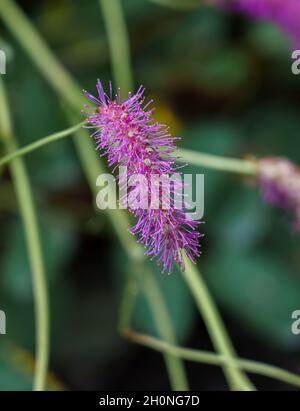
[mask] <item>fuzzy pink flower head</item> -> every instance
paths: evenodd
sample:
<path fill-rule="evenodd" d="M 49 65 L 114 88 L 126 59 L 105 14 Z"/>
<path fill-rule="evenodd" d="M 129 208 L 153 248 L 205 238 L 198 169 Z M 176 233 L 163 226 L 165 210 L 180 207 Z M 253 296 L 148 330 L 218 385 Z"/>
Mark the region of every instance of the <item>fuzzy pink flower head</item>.
<path fill-rule="evenodd" d="M 96 128 L 93 136 L 101 156 L 106 155 L 108 159 L 108 165 L 114 169 L 121 166 L 126 167 L 128 177 L 139 175 L 143 177 L 142 190 L 151 203 L 152 183 L 152 177 L 157 176 L 163 179 L 168 175 L 181 175 L 179 168 L 175 163 L 175 138 L 170 135 L 169 128 L 165 125 L 155 122 L 152 115 L 153 109 L 148 109 L 152 101 L 145 104 L 144 93 L 144 88 L 140 87 L 135 94 L 128 93 L 128 99 L 121 101 L 120 92 L 113 99 L 111 83 L 109 96 L 104 92 L 101 82 L 97 82 L 98 98 L 87 92 L 85 94 L 97 107 L 93 113 L 85 112 L 88 117 L 89 128 Z M 130 230 L 132 234 L 138 235 L 139 239 L 146 249 L 146 254 L 152 257 L 157 257 L 158 263 L 163 266 L 163 271 L 171 272 L 177 263 L 184 271 L 183 252 L 194 262 L 200 254 L 199 238 L 201 234 L 196 230 L 199 222 L 192 219 L 188 213 L 183 209 L 175 207 L 174 197 L 183 187 L 179 180 L 174 184 L 173 191 L 166 198 L 160 188 L 160 193 L 158 207 L 154 208 L 134 207 L 129 206 L 130 211 L 135 215 L 138 223 Z M 140 187 L 132 186 L 129 195 L 134 198 Z M 119 182 L 121 189 L 125 181 L 119 178 Z M 164 206 L 168 200 L 170 206 L 166 210 Z"/>
<path fill-rule="evenodd" d="M 283 158 L 270 157 L 268 158 L 264 158 L 258 161 L 258 175 L 263 197 L 266 202 L 270 204 L 287 210 L 292 213 L 294 220 L 294 227 L 298 232 L 300 229 L 300 170 L 297 166 L 287 159 Z"/>

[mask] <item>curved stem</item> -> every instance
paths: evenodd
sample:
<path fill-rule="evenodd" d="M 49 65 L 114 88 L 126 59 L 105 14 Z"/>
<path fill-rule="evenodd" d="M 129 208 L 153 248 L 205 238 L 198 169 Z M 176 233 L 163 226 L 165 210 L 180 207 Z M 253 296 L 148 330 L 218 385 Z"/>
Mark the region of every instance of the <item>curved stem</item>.
<path fill-rule="evenodd" d="M 133 91 L 133 84 L 132 71 L 130 59 L 130 49 L 127 29 L 122 10 L 120 0 L 99 0 L 100 5 L 103 13 L 107 34 L 112 64 L 113 76 L 118 86 L 121 90 L 125 97 L 128 91 Z"/>
<path fill-rule="evenodd" d="M 78 106 L 82 108 L 81 103 L 84 104 L 85 100 L 77 83 L 69 76 L 68 72 L 59 62 L 50 51 L 45 41 L 40 36 L 37 30 L 25 16 L 21 8 L 12 0 L 0 0 L 0 13 L 4 22 L 19 42 L 22 47 L 28 54 L 42 73 L 46 74 L 47 79 L 53 88 L 57 90 L 61 94 L 62 100 L 67 102 L 73 109 L 78 110 Z"/>
<path fill-rule="evenodd" d="M 237 367 L 245 370 L 249 372 L 261 375 L 285 382 L 285 383 L 300 387 L 300 376 L 288 371 L 275 366 L 241 358 L 236 358 L 233 360 L 223 355 L 201 350 L 191 349 L 183 347 L 179 347 L 149 336 L 137 333 L 129 329 L 124 332 L 125 337 L 134 342 L 142 345 L 154 350 L 176 356 L 188 361 L 192 361 L 214 365 L 226 365 L 234 363 Z"/>
<path fill-rule="evenodd" d="M 86 120 L 78 124 L 62 131 L 52 134 L 46 137 L 40 139 L 34 142 L 14 151 L 0 158 L 0 167 L 6 164 L 19 157 L 23 156 L 32 152 L 48 144 L 56 141 L 66 137 L 72 134 L 80 128 L 85 124 L 86 124 Z"/>
<path fill-rule="evenodd" d="M 126 336 L 127 331 L 130 327 L 130 322 L 136 299 L 139 289 L 142 289 L 152 313 L 159 335 L 166 341 L 168 341 L 172 344 L 176 344 L 176 337 L 173 329 L 171 320 L 160 289 L 153 274 L 144 260 L 137 264 L 130 264 L 131 271 L 125 288 L 120 311 L 120 323 L 119 325 L 121 334 Z M 165 360 L 171 384 L 174 390 L 188 391 L 189 388 L 187 379 L 181 359 L 177 358 L 167 352 L 165 354 Z"/>
<path fill-rule="evenodd" d="M 177 151 L 178 158 L 177 161 L 183 163 L 189 163 L 189 164 L 212 169 L 217 170 L 230 172 L 248 175 L 255 175 L 257 171 L 257 166 L 254 161 L 245 160 L 241 159 L 229 158 L 207 154 L 191 150 L 181 149 Z"/>
<path fill-rule="evenodd" d="M 235 363 L 236 354 L 220 315 L 206 285 L 200 273 L 189 259 L 185 255 L 184 260 L 186 269 L 182 274 L 186 281 L 195 300 L 197 306 L 203 318 L 215 349 L 221 354 L 228 357 L 228 363 L 223 367 L 226 378 L 233 390 L 238 390 L 242 389 L 247 391 L 255 389 L 245 374 L 236 368 Z"/>
<path fill-rule="evenodd" d="M 172 325 L 171 319 L 160 289 L 153 273 L 149 269 L 142 272 L 143 278 L 141 278 L 142 288 L 149 305 L 152 311 L 153 317 L 156 324 L 159 335 L 165 340 L 171 343 L 175 344 L 176 338 Z M 189 387 L 185 371 L 184 365 L 180 358 L 175 358 L 167 353 L 166 352 L 165 361 L 171 384 L 174 390 L 179 390 L 188 391 Z"/>
<path fill-rule="evenodd" d="M 11 163 L 10 168 L 15 188 L 20 210 L 25 232 L 26 241 L 30 259 L 32 275 L 35 307 L 36 327 L 36 351 L 37 349 L 33 389 L 37 391 L 45 390 L 48 365 L 49 351 L 49 324 L 48 299 L 43 258 L 42 253 L 39 233 L 34 204 L 28 175 L 23 160 L 18 158 Z M 3 83 L 0 77 L 0 104 L 1 108 L 0 112 L 1 136 L 5 146 L 8 152 L 16 150 L 17 146 L 13 136 L 6 95 Z"/>
<path fill-rule="evenodd" d="M 119 309 L 119 323 L 118 328 L 121 335 L 123 335 L 130 327 L 131 320 L 133 313 L 136 300 L 139 293 L 139 286 L 138 275 L 139 277 L 138 268 L 141 266 L 130 260 L 128 267 L 127 280 L 123 289 L 123 293 Z"/>

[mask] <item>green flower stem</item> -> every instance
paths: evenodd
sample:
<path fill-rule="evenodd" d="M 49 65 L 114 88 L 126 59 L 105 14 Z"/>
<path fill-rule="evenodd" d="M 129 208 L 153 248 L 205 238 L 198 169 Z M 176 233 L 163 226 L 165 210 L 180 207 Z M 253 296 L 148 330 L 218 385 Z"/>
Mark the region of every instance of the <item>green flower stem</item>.
<path fill-rule="evenodd" d="M 126 336 L 130 328 L 130 324 L 135 303 L 139 290 L 143 291 L 153 316 L 158 332 L 165 341 L 176 341 L 170 317 L 154 275 L 145 261 L 138 263 L 130 263 L 130 271 L 124 293 L 120 310 L 120 321 L 119 325 L 121 334 Z M 165 353 L 165 360 L 171 384 L 174 389 L 187 391 L 189 390 L 188 383 L 181 359 L 175 357 L 169 353 Z"/>
<path fill-rule="evenodd" d="M 44 264 L 36 215 L 29 179 L 25 165 L 22 158 L 16 158 L 10 165 L 10 169 L 18 201 L 25 232 L 26 241 L 29 254 L 32 274 L 33 288 L 35 306 L 36 328 L 36 350 L 37 350 L 33 388 L 34 390 L 39 391 L 46 389 L 46 383 L 49 355 L 49 322 L 48 299 Z M 16 150 L 17 146 L 13 136 L 9 110 L 4 85 L 0 77 L 0 122 L 1 126 L 0 130 L 2 140 L 8 152 Z"/>
<path fill-rule="evenodd" d="M 123 14 L 123 11 L 119 0 L 99 0 L 103 15 L 107 33 L 112 64 L 113 76 L 119 87 L 120 87 L 124 97 L 128 91 L 133 91 L 134 85 L 132 76 L 132 72 L 130 56 L 130 49 L 126 24 Z"/>
<path fill-rule="evenodd" d="M 80 92 L 79 86 L 71 77 L 67 71 L 54 56 L 45 42 L 17 4 L 12 0 L 0 0 L 0 13 L 4 22 L 23 48 L 34 62 L 39 69 L 44 74 L 51 85 L 61 96 L 62 100 L 68 102 L 75 111 L 78 112 L 78 106 L 81 110 L 85 100 Z"/>
<path fill-rule="evenodd" d="M 189 164 L 221 171 L 230 172 L 248 175 L 255 175 L 257 171 L 257 164 L 253 161 L 231 158 L 222 157 L 208 154 L 201 153 L 196 151 L 184 149 L 177 150 L 178 162 L 185 163 L 189 163 Z"/>
<path fill-rule="evenodd" d="M 40 139 L 30 144 L 12 152 L 0 158 L 0 167 L 6 164 L 19 157 L 23 156 L 32 152 L 50 143 L 54 142 L 71 135 L 85 124 L 86 124 L 86 121 L 82 121 L 82 122 L 76 125 L 64 130 L 50 135 L 46 137 Z"/>
<path fill-rule="evenodd" d="M 168 7 L 177 10 L 189 11 L 200 7 L 204 5 L 209 3 L 209 1 L 207 0 L 149 0 L 149 1 L 158 5 Z"/>
<path fill-rule="evenodd" d="M 170 354 L 188 361 L 192 361 L 214 365 L 224 366 L 233 362 L 239 368 L 252 373 L 261 375 L 285 382 L 285 383 L 300 387 L 300 376 L 275 366 L 245 359 L 237 358 L 233 360 L 225 356 L 206 351 L 174 346 L 164 341 L 145 335 L 143 335 L 127 329 L 125 336 L 132 341 L 162 353 L 168 353 Z"/>
<path fill-rule="evenodd" d="M 255 388 L 244 373 L 237 369 L 235 365 L 235 360 L 236 354 L 216 306 L 200 273 L 192 262 L 185 255 L 184 260 L 186 269 L 182 274 L 189 287 L 191 292 L 194 297 L 197 306 L 202 316 L 216 351 L 228 358 L 228 363 L 223 368 L 227 380 L 232 390 L 254 390 Z"/>
<path fill-rule="evenodd" d="M 141 272 L 141 285 L 149 305 L 159 333 L 165 341 L 169 342 L 172 341 L 176 341 L 176 337 L 172 325 L 168 310 L 161 294 L 161 291 L 158 285 L 155 277 L 150 269 Z M 183 362 L 179 359 L 166 352 L 165 360 L 172 386 L 176 391 L 177 387 L 182 387 L 182 390 L 188 391 L 189 388 Z"/>
<path fill-rule="evenodd" d="M 131 326 L 131 320 L 133 313 L 137 296 L 138 296 L 140 287 L 139 280 L 139 276 L 143 269 L 143 262 L 137 263 L 131 260 L 128 266 L 127 280 L 124 287 L 120 306 L 119 311 L 119 323 L 118 327 L 121 335 L 125 334 Z"/>

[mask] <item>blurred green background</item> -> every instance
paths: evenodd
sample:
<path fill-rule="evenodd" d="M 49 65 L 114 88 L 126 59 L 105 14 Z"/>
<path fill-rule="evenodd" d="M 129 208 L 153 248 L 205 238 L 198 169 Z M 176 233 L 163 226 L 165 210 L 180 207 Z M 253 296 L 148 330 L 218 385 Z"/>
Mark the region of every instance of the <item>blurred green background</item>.
<path fill-rule="evenodd" d="M 227 156 L 264 155 L 282 155 L 300 163 L 299 136 L 300 78 L 291 74 L 291 51 L 289 41 L 271 24 L 253 21 L 206 7 L 185 11 L 178 11 L 142 0 L 123 0 L 131 43 L 135 83 L 145 85 L 149 96 L 156 99 L 156 119 L 170 124 L 173 134 L 182 136 L 181 147 Z M 50 293 L 51 315 L 51 354 L 49 388 L 82 390 L 89 389 L 169 389 L 162 356 L 124 341 L 117 333 L 119 301 L 127 269 L 126 258 L 104 214 L 95 215 L 94 202 L 83 175 L 70 138 L 50 145 L 26 157 L 39 214 Z M 241 356 L 276 364 L 300 373 L 300 338 L 291 333 L 291 313 L 300 307 L 300 237 L 290 231 L 290 222 L 285 215 L 264 205 L 255 186 L 237 176 L 193 168 L 193 172 L 205 172 L 205 217 L 203 254 L 198 263 L 220 307 L 233 340 Z M 0 183 L 0 308 L 7 313 L 7 336 L 0 336 L 0 390 L 31 389 L 34 346 L 34 319 L 30 271 L 23 233 L 9 174 L 5 170 Z M 107 40 L 102 16 L 96 0 L 56 0 L 28 1 L 19 3 L 62 62 L 86 89 L 94 91 L 97 77 L 105 84 L 112 77 Z M 0 48 L 6 48 L 9 58 L 6 77 L 18 143 L 24 145 L 68 126 L 59 99 L 2 24 Z M 179 274 L 162 275 L 157 268 L 156 274 L 167 301 L 180 344 L 211 350 L 209 339 L 189 293 Z M 219 368 L 189 363 L 187 367 L 192 389 L 224 389 L 225 381 Z M 136 329 L 156 335 L 147 307 L 141 299 L 138 304 L 134 321 Z M 254 377 L 259 389 L 284 389 L 284 384 L 260 377 Z"/>

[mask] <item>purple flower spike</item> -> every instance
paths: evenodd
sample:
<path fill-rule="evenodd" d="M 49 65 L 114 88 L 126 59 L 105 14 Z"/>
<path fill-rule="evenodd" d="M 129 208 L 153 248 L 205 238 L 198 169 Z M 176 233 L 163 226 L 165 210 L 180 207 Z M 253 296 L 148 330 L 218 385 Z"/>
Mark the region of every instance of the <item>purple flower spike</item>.
<path fill-rule="evenodd" d="M 175 138 L 170 135 L 168 127 L 154 121 L 152 115 L 153 109 L 148 109 L 152 101 L 145 104 L 144 93 L 144 88 L 140 87 L 135 94 L 129 93 L 127 99 L 122 101 L 119 92 L 113 100 L 111 83 L 109 96 L 104 91 L 101 83 L 98 79 L 97 88 L 98 94 L 97 98 L 85 91 L 85 95 L 98 107 L 92 114 L 87 113 L 89 126 L 86 127 L 97 129 L 92 136 L 96 141 L 97 149 L 101 151 L 101 155 L 107 155 L 109 165 L 114 171 L 116 167 L 126 167 L 127 173 L 127 179 L 138 174 L 145 177 L 143 189 L 151 203 L 152 176 L 164 178 L 169 175 L 181 175 L 175 163 L 175 149 L 174 142 Z M 190 215 L 181 208 L 175 207 L 174 198 L 175 191 L 182 191 L 183 184 L 179 181 L 174 185 L 173 192 L 165 197 L 160 189 L 158 208 L 150 207 L 146 209 L 142 206 L 133 208 L 129 204 L 129 209 L 136 217 L 137 223 L 130 231 L 138 236 L 141 243 L 145 246 L 147 255 L 157 258 L 159 264 L 169 273 L 173 270 L 175 264 L 179 264 L 180 268 L 184 271 L 183 252 L 194 262 L 200 254 L 199 238 L 201 234 L 196 230 L 199 222 L 192 219 Z M 138 187 L 132 186 L 129 195 L 134 195 Z M 166 209 L 164 205 L 168 199 L 170 206 Z M 119 182 L 120 188 L 124 182 L 120 177 Z"/>
<path fill-rule="evenodd" d="M 292 38 L 293 43 L 293 47 L 300 48 L 300 0 L 209 0 L 214 4 L 240 12 L 254 18 L 272 22 L 282 29 L 287 34 Z"/>
<path fill-rule="evenodd" d="M 264 200 L 268 203 L 275 206 L 286 209 L 291 212 L 294 218 L 294 227 L 298 232 L 300 229 L 300 169 L 287 159 L 283 158 L 269 157 L 270 158 L 265 158 L 258 161 L 258 174 Z"/>

